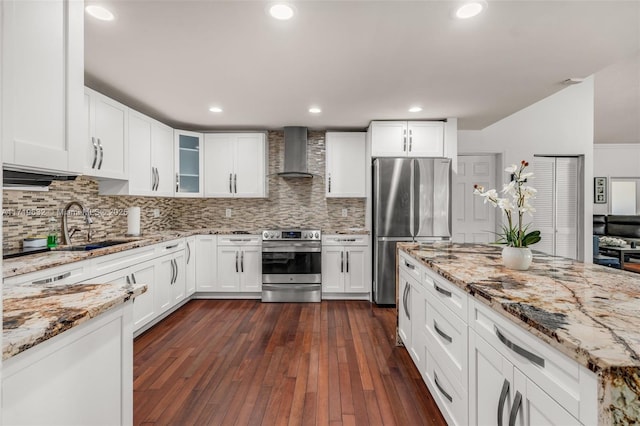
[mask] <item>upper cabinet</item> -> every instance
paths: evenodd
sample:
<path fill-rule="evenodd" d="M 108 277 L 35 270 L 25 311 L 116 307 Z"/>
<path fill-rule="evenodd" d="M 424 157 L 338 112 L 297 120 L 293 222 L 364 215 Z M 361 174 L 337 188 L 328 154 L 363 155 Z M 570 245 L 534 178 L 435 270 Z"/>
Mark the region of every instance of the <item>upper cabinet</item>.
<path fill-rule="evenodd" d="M 371 157 L 441 157 L 445 156 L 444 141 L 445 123 L 441 121 L 373 121 L 370 128 L 371 134 Z"/>
<path fill-rule="evenodd" d="M 366 158 L 365 154 L 366 150 L 365 139 L 366 134 L 363 132 L 326 132 L 326 197 L 366 197 Z"/>
<path fill-rule="evenodd" d="M 57 0 L 39 1 L 4 0 L 0 4 L 2 20 L 1 49 L 2 77 L 2 138 L 3 160 L 5 164 L 24 168 L 77 173 L 82 172 L 73 149 L 83 139 L 82 102 L 84 71 L 83 22 L 84 18 L 83 1 Z"/>
<path fill-rule="evenodd" d="M 200 133 L 178 130 L 174 130 L 175 146 L 174 156 L 175 160 L 175 197 L 201 197 L 203 193 L 203 177 L 202 173 L 203 169 L 203 164 L 202 145 L 203 135 Z"/>
<path fill-rule="evenodd" d="M 84 116 L 87 121 L 86 134 L 83 140 L 84 164 L 83 174 L 99 178 L 128 179 L 128 108 L 121 104 L 89 88 L 85 88 L 84 107 Z"/>
<path fill-rule="evenodd" d="M 204 197 L 217 197 L 226 198 L 233 197 L 256 198 L 266 197 L 267 193 L 265 172 L 266 168 L 266 133 L 214 133 L 205 135 L 204 161 L 206 165 L 204 180 Z"/>

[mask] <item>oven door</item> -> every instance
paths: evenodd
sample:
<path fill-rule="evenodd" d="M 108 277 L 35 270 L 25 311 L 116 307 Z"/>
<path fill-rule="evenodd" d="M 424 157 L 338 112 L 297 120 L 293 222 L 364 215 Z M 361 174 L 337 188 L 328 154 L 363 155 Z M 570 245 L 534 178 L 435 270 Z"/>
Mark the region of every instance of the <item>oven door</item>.
<path fill-rule="evenodd" d="M 282 283 L 290 284 L 321 283 L 321 243 L 289 243 L 277 242 L 279 243 L 264 242 L 262 250 L 262 268 L 263 284 Z"/>

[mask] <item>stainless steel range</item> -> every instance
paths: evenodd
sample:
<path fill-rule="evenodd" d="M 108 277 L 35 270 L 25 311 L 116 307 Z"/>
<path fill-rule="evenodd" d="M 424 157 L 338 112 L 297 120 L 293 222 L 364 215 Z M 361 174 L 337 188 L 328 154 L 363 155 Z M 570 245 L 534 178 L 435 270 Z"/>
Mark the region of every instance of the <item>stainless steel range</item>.
<path fill-rule="evenodd" d="M 262 236 L 262 302 L 320 302 L 322 277 L 321 270 L 321 230 L 264 230 Z"/>

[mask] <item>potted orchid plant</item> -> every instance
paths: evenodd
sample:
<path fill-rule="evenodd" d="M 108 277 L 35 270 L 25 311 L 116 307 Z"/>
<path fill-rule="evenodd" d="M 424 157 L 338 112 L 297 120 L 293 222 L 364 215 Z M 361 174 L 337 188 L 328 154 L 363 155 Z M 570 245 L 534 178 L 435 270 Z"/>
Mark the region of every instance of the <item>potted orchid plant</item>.
<path fill-rule="evenodd" d="M 474 194 L 483 197 L 485 202 L 501 209 L 508 219 L 502 227 L 502 233 L 498 233 L 499 239 L 495 242 L 506 245 L 502 253 L 503 261 L 506 266 L 512 269 L 527 270 L 532 262 L 531 250 L 527 247 L 541 240 L 540 231 L 529 231 L 529 225 L 524 223 L 523 218 L 525 213 L 532 215 L 535 210 L 530 203 L 531 199 L 535 198 L 536 189 L 526 184 L 527 180 L 533 178 L 533 173 L 524 171 L 530 164 L 524 160 L 518 165 L 512 165 L 504 170 L 512 175 L 512 180 L 503 186 L 501 193 L 507 197 L 501 198 L 495 189 L 486 190 L 481 185 L 474 185 Z"/>

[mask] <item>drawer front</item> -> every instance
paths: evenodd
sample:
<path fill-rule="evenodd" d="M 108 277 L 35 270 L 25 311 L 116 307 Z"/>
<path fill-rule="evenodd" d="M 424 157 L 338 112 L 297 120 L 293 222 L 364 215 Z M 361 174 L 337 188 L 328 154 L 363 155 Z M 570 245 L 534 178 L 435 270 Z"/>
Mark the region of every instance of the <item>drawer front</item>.
<path fill-rule="evenodd" d="M 95 258 L 93 270 L 91 274 L 94 277 L 122 269 L 141 262 L 154 258 L 156 247 L 155 245 L 148 246 L 137 248 Z"/>
<path fill-rule="evenodd" d="M 156 250 L 156 256 L 161 256 L 172 253 L 185 250 L 186 244 L 185 239 L 183 238 L 160 243 L 155 246 Z"/>
<path fill-rule="evenodd" d="M 244 246 L 249 245 L 261 245 L 261 237 L 258 235 L 219 235 L 217 240 L 218 245 Z"/>
<path fill-rule="evenodd" d="M 64 285 L 77 283 L 87 278 L 89 271 L 89 261 L 83 261 L 52 268 L 48 268 L 44 270 L 8 278 L 2 281 L 5 287 L 17 285 Z"/>
<path fill-rule="evenodd" d="M 425 268 L 425 272 L 422 280 L 436 301 L 438 300 L 445 306 L 458 316 L 463 322 L 467 323 L 468 297 L 467 293 L 460 289 L 456 286 L 427 268 Z"/>
<path fill-rule="evenodd" d="M 423 324 L 423 329 L 429 338 L 429 349 L 437 360 L 439 365 L 454 379 L 461 385 L 467 381 L 468 363 L 468 331 L 467 326 L 459 317 L 455 315 L 447 308 L 436 300 L 429 300 L 426 318 L 426 323 Z"/>
<path fill-rule="evenodd" d="M 404 271 L 409 276 L 413 277 L 417 282 L 421 283 L 421 276 L 423 272 L 424 267 L 418 263 L 419 262 L 403 252 L 400 252 L 399 260 L 399 266 L 400 270 Z"/>
<path fill-rule="evenodd" d="M 466 387 L 457 382 L 457 380 L 451 378 L 433 355 L 431 351 L 427 350 L 426 382 L 437 404 L 446 420 L 449 425 L 468 425 L 468 395 Z"/>
<path fill-rule="evenodd" d="M 574 416 L 579 418 L 580 399 L 580 366 L 576 361 L 572 360 L 523 328 L 477 301 L 473 301 L 470 306 L 470 325 L 473 329 L 512 363 L 517 368 L 538 385 L 556 401 Z"/>
<path fill-rule="evenodd" d="M 335 246 L 367 246 L 369 243 L 369 235 L 322 235 L 322 245 Z"/>

